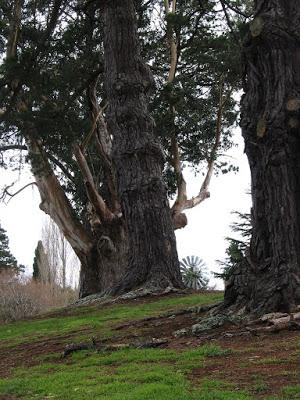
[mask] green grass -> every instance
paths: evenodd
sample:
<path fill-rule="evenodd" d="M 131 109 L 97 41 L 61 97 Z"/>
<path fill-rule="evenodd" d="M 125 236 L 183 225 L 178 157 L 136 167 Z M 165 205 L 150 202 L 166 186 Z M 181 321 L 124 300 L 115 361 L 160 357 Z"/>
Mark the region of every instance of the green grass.
<path fill-rule="evenodd" d="M 193 386 L 186 376 L 194 368 L 201 368 L 206 357 L 218 357 L 224 355 L 224 350 L 216 346 L 204 346 L 182 352 L 163 349 L 130 349 L 122 350 L 108 354 L 104 353 L 93 353 L 85 352 L 75 353 L 68 364 L 56 363 L 47 363 L 28 369 L 16 369 L 14 376 L 8 379 L 0 380 L 0 394 L 7 395 L 15 395 L 27 400 L 32 399 L 89 400 L 93 399 L 126 400 L 251 400 L 250 396 L 241 392 L 235 392 L 232 387 L 221 382 L 204 380 L 199 386 Z"/>
<path fill-rule="evenodd" d="M 0 380 L 0 395 L 7 396 L 12 395 L 24 400 L 35 399 L 83 400 L 88 399 L 133 400 L 246 400 L 251 399 L 246 394 L 234 392 L 231 387 L 220 382 L 204 381 L 197 387 L 189 381 L 188 376 L 194 368 L 202 368 L 205 359 L 227 355 L 229 351 L 216 346 L 203 346 L 184 351 L 179 351 L 164 349 L 125 349 L 114 352 L 77 352 L 62 363 L 59 354 L 53 353 L 35 357 L 36 366 L 15 369 L 9 378 Z M 90 329 L 94 333 L 101 333 L 101 336 L 111 334 L 113 325 L 187 307 L 215 302 L 222 299 L 222 293 L 208 293 L 162 298 L 150 303 L 117 305 L 98 307 L 83 307 L 65 315 L 58 314 L 40 319 L 23 321 L 0 327 L 0 338 L 3 344 L 24 343 L 40 338 L 46 339 L 52 336 L 59 336 L 62 343 L 66 334 L 76 331 L 79 337 L 85 333 L 81 329 Z"/>
<path fill-rule="evenodd" d="M 127 320 L 138 319 L 158 314 L 165 311 L 213 302 L 221 300 L 223 295 L 222 293 L 210 293 L 208 294 L 197 294 L 161 299 L 155 302 L 135 305 L 131 304 L 127 305 L 116 305 L 100 308 L 93 307 L 89 308 L 85 307 L 77 310 L 75 315 L 60 315 L 43 319 L 22 321 L 12 324 L 4 325 L 0 326 L 0 341 L 9 339 L 10 345 L 30 341 L 34 338 L 38 338 L 61 335 L 62 336 L 81 329 L 91 329 L 94 331 L 99 331 L 107 337 L 110 333 L 110 328 L 113 323 L 120 323 Z"/>
<path fill-rule="evenodd" d="M 280 395 L 276 397 L 268 397 L 264 400 L 299 400 L 300 398 L 300 385 L 297 385 L 293 386 L 288 386 L 283 388 Z"/>
<path fill-rule="evenodd" d="M 21 367 L 14 369 L 9 377 L 0 380 L 0 399 L 15 396 L 22 400 L 44 400 L 48 399 L 67 400 L 240 400 L 253 400 L 268 390 L 268 382 L 257 379 L 251 387 L 252 395 L 237 389 L 234 385 L 214 379 L 205 379 L 205 373 L 201 379 L 192 379 L 193 370 L 201 371 L 202 366 L 218 364 L 218 358 L 231 357 L 231 351 L 215 345 L 205 345 L 182 351 L 167 349 L 140 349 L 128 348 L 112 352 L 80 351 L 62 361 L 58 352 L 32 356 L 36 365 L 31 367 Z M 0 347 L 20 345 L 25 358 L 28 343 L 40 339 L 46 340 L 54 337 L 61 343 L 89 339 L 93 334 L 102 339 L 110 335 L 117 335 L 113 329 L 114 325 L 151 316 L 156 316 L 165 312 L 218 301 L 222 299 L 222 293 L 206 293 L 162 298 L 141 305 L 137 302 L 105 306 L 82 307 L 72 310 L 67 310 L 63 313 L 49 314 L 40 319 L 22 321 L 12 324 L 0 326 Z M 300 399 L 300 386 L 290 386 L 283 389 L 281 394 L 276 397 L 264 397 L 265 400 L 290 400 Z M 273 364 L 277 361 L 271 357 L 256 361 Z M 74 333 L 71 339 L 66 336 Z M 130 326 L 126 334 L 132 330 Z M 235 357 L 240 353 L 234 352 Z"/>

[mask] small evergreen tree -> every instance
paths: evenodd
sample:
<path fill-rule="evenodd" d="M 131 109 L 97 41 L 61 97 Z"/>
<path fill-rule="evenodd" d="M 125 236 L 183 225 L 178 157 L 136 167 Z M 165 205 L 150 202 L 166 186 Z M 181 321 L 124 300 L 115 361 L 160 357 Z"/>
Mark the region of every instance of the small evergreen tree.
<path fill-rule="evenodd" d="M 230 226 L 233 232 L 237 233 L 241 236 L 240 240 L 230 237 L 225 238 L 229 244 L 226 250 L 227 257 L 223 260 L 217 262 L 221 265 L 222 269 L 222 273 L 214 273 L 215 278 L 220 278 L 226 281 L 228 280 L 234 270 L 235 266 L 239 264 L 243 260 L 246 255 L 246 252 L 250 245 L 250 240 L 252 231 L 251 220 L 251 215 L 248 213 L 241 213 L 236 211 L 232 213 L 238 217 L 238 221 L 235 222 Z"/>
<path fill-rule="evenodd" d="M 40 282 L 48 284 L 55 284 L 56 282 L 56 271 L 53 271 L 49 262 L 49 259 L 43 243 L 40 239 L 35 250 L 35 253 L 33 265 L 33 279 Z"/>
<path fill-rule="evenodd" d="M 39 281 L 40 279 L 40 273 L 38 261 L 39 248 L 38 244 L 35 250 L 35 253 L 33 263 L 33 273 L 32 277 L 35 281 Z"/>
<path fill-rule="evenodd" d="M 15 274 L 19 272 L 21 268 L 18 266 L 17 261 L 13 255 L 11 253 L 9 247 L 9 239 L 8 239 L 6 231 L 0 226 L 0 273 L 4 271 L 8 271 L 13 273 Z"/>

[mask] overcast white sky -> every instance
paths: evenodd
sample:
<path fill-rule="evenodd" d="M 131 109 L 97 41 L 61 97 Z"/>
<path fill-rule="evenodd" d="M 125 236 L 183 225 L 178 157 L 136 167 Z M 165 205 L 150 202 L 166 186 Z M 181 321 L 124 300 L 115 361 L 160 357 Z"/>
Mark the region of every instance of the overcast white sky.
<path fill-rule="evenodd" d="M 248 213 L 251 205 L 250 195 L 246 194 L 250 187 L 250 177 L 248 164 L 243 151 L 243 141 L 240 134 L 240 130 L 236 130 L 235 141 L 239 145 L 228 153 L 241 170 L 235 174 L 231 173 L 212 178 L 210 190 L 211 197 L 195 208 L 187 211 L 188 226 L 176 232 L 179 257 L 182 258 L 188 255 L 196 255 L 201 257 L 206 263 L 209 270 L 218 271 L 218 265 L 215 260 L 224 258 L 227 245 L 224 237 L 232 235 L 229 225 L 233 222 L 234 217 L 230 213 L 236 210 Z M 41 237 L 41 229 L 45 214 L 39 208 L 39 195 L 35 186 L 31 186 L 15 197 L 6 205 L 0 203 L 0 221 L 3 228 L 7 231 L 11 250 L 19 262 L 27 266 L 27 270 L 31 271 L 34 253 L 37 242 Z M 201 183 L 201 177 L 195 177 L 188 169 L 185 173 L 190 195 L 196 195 Z M 13 181 L 12 173 L 1 170 L 0 187 Z M 20 187 L 34 179 L 28 174 L 23 174 L 21 182 L 15 186 Z"/>

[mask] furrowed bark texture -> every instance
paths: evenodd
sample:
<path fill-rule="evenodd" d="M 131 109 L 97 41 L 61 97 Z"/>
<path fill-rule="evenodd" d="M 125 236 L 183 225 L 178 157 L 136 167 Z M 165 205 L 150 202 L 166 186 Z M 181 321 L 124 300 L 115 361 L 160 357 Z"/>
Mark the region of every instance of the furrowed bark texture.
<path fill-rule="evenodd" d="M 100 225 L 93 237 L 93 248 L 86 254 L 84 259 L 81 259 L 80 284 L 80 298 L 93 294 L 105 292 L 114 285 L 118 283 L 124 274 L 127 265 L 128 253 L 128 247 L 126 231 L 122 220 L 114 220 Z"/>
<path fill-rule="evenodd" d="M 232 278 L 228 283 L 225 295 L 225 304 L 245 305 L 251 311 L 258 313 L 283 310 L 288 311 L 300 302 L 300 216 L 299 212 L 300 198 L 300 1 L 265 0 L 256 2 L 256 16 L 250 27 L 250 33 L 244 45 L 245 79 L 245 94 L 242 100 L 242 117 L 241 124 L 251 171 L 253 206 L 253 236 L 251 242 L 249 257 L 236 270 Z"/>
<path fill-rule="evenodd" d="M 152 85 L 153 80 L 150 72 L 140 58 L 138 39 L 135 17 L 135 12 L 132 0 L 113 0 L 104 2 L 105 39 L 104 44 L 105 56 L 106 90 L 108 102 L 108 128 L 113 137 L 113 159 L 115 164 L 119 197 L 128 232 L 129 254 L 128 272 L 120 284 L 112 289 L 112 293 L 120 293 L 142 286 L 164 288 L 170 285 L 177 287 L 182 285 L 179 268 L 173 224 L 167 199 L 166 190 L 162 179 L 163 155 L 162 150 L 153 133 L 154 123 L 149 113 L 147 93 Z"/>

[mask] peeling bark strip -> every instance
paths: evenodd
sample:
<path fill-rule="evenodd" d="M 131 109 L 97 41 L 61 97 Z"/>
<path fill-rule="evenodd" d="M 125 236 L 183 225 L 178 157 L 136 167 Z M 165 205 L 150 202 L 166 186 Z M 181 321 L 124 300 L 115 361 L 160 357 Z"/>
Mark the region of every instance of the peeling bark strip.
<path fill-rule="evenodd" d="M 104 42 L 105 58 L 106 90 L 108 102 L 108 109 L 107 116 L 109 133 L 113 135 L 113 158 L 116 170 L 118 191 L 120 198 L 122 210 L 127 227 L 130 251 L 128 272 L 122 282 L 112 289 L 113 293 L 124 292 L 143 285 L 165 288 L 170 285 L 177 287 L 182 287 L 180 275 L 173 224 L 167 198 L 166 189 L 162 179 L 163 157 L 162 150 L 153 133 L 154 122 L 148 111 L 148 92 L 153 84 L 153 79 L 150 71 L 142 61 L 140 56 L 134 6 L 132 0 L 111 0 L 103 2 L 105 38 Z"/>
<path fill-rule="evenodd" d="M 251 170 L 253 206 L 252 214 L 253 222 L 253 234 L 249 256 L 245 262 L 237 268 L 227 286 L 225 300 L 227 304 L 246 305 L 249 310 L 259 313 L 278 311 L 288 311 L 300 302 L 300 132 L 299 124 L 300 80 L 300 2 L 281 0 L 256 1 L 255 19 L 251 26 L 248 37 L 244 44 L 245 79 L 244 84 L 245 94 L 242 100 L 242 116 L 241 125 Z"/>

